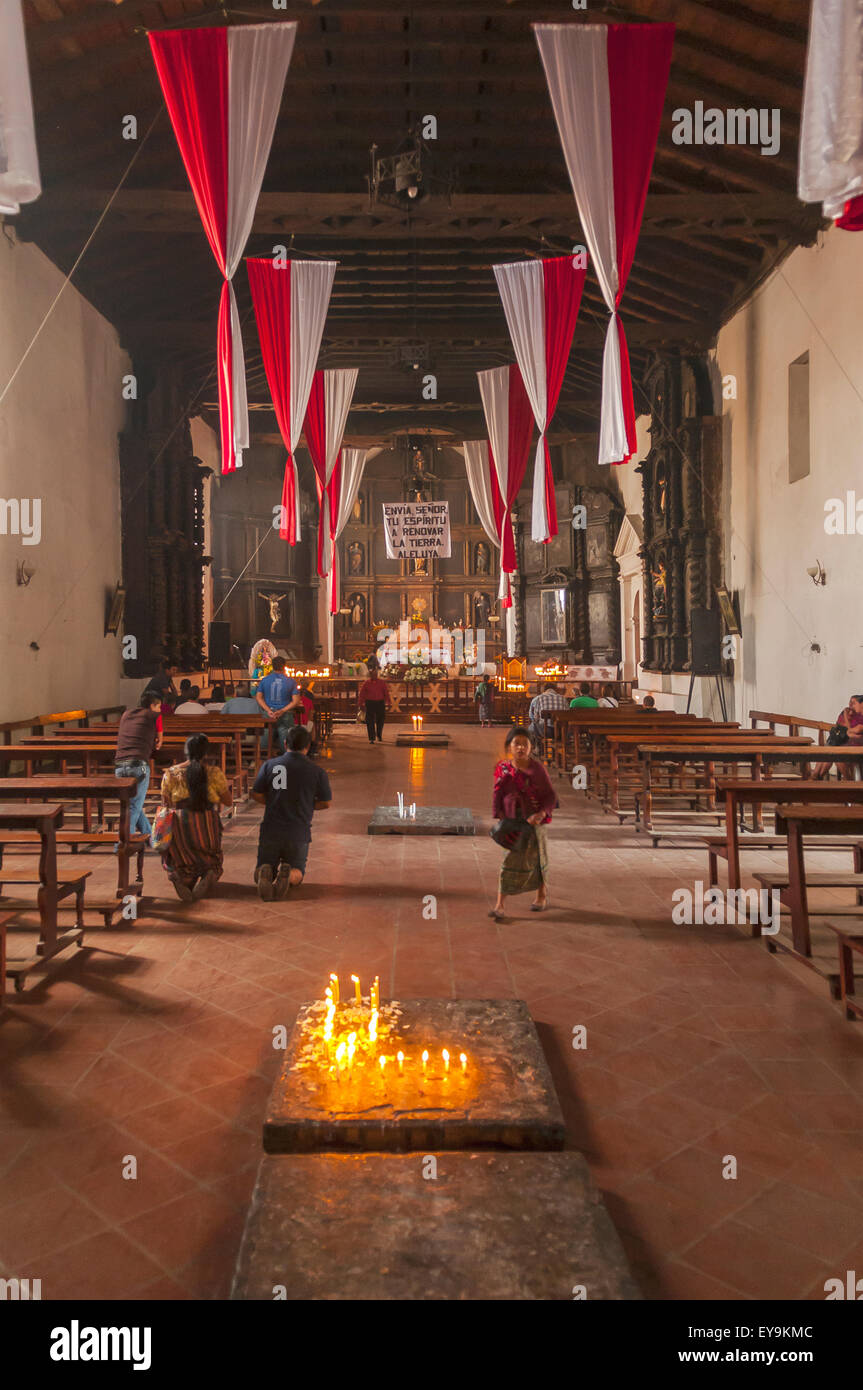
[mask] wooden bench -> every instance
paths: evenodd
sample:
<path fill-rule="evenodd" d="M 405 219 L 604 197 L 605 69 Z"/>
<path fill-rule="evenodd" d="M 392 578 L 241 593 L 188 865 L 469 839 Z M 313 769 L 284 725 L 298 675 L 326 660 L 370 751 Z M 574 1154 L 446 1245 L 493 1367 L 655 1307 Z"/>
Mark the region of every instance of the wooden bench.
<path fill-rule="evenodd" d="M 863 956 L 863 935 L 852 934 L 828 920 L 825 925 L 836 935 L 838 947 L 838 970 L 839 992 L 846 1018 L 850 1019 L 863 1018 L 863 1006 L 855 997 L 855 978 L 853 964 L 854 952 Z"/>
<path fill-rule="evenodd" d="M 14 978 L 16 990 L 21 990 L 27 973 L 73 944 L 80 945 L 83 940 L 84 887 L 90 873 L 70 874 L 58 879 L 56 852 L 56 836 L 63 821 L 64 808 L 60 805 L 44 804 L 24 806 L 3 803 L 0 807 L 0 837 L 7 831 L 26 829 L 36 833 L 40 843 L 40 856 L 37 876 L 6 870 L 0 872 L 0 897 L 4 913 L 4 924 L 23 910 L 38 910 L 40 925 L 36 954 L 26 959 L 6 960 L 0 975 L 0 987 L 5 974 Z M 58 931 L 58 908 L 62 900 L 71 895 L 75 897 L 76 925 L 74 929 L 62 932 Z M 7 886 L 37 886 L 36 904 L 27 898 L 15 899 L 6 892 Z"/>
<path fill-rule="evenodd" d="M 688 741 L 660 744 L 645 744 L 637 749 L 642 765 L 642 782 L 641 801 L 644 830 L 653 835 L 660 828 L 653 824 L 653 781 L 657 767 L 691 763 L 705 765 L 705 777 L 712 782 L 715 777 L 714 766 L 719 763 L 749 767 L 753 780 L 760 780 L 764 769 L 768 764 L 785 762 L 804 749 L 808 754 L 811 744 L 807 738 L 768 736 L 753 741 L 751 735 L 737 739 L 730 738 L 723 742 L 704 742 Z"/>
<path fill-rule="evenodd" d="M 0 916 L 0 1011 L 4 1008 L 5 980 L 7 972 L 7 922 L 15 917 L 13 912 L 2 912 Z"/>
<path fill-rule="evenodd" d="M 796 735 L 803 731 L 812 731 L 816 733 L 818 745 L 824 745 L 826 741 L 826 736 L 834 725 L 831 721 L 820 721 L 805 717 L 750 710 L 750 728 L 755 729 L 759 723 L 767 723 L 770 732 L 775 732 L 776 728 L 787 728 L 790 735 Z"/>
<path fill-rule="evenodd" d="M 812 965 L 812 951 L 803 839 L 808 836 L 863 836 L 863 805 L 810 805 L 802 803 L 776 806 L 776 831 L 787 836 L 788 871 L 787 904 L 791 927 L 791 941 L 787 942 L 780 936 L 770 941 L 773 947 L 786 950 L 807 965 Z M 857 906 L 847 911 L 843 909 L 830 909 L 819 915 L 827 917 L 842 915 L 863 916 L 863 908 Z"/>

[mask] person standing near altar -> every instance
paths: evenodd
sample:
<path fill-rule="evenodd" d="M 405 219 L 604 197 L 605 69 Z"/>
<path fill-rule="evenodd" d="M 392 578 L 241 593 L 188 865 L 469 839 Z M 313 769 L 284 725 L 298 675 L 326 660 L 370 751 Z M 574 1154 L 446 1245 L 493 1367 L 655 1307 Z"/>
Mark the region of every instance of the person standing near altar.
<path fill-rule="evenodd" d="M 361 686 L 358 697 L 359 708 L 364 712 L 369 741 L 371 744 L 383 742 L 382 735 L 386 712 L 390 707 L 391 701 L 387 682 L 380 678 L 375 668 L 369 678 Z"/>

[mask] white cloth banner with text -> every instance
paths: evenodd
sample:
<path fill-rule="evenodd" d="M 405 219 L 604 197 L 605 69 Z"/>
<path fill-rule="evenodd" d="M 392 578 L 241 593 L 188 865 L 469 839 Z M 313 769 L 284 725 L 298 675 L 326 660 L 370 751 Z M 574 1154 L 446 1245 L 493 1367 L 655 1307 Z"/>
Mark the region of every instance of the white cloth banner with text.
<path fill-rule="evenodd" d="M 387 558 L 392 559 L 420 556 L 440 558 L 449 558 L 451 553 L 450 523 L 448 501 L 438 502 L 383 503 L 383 510 Z"/>

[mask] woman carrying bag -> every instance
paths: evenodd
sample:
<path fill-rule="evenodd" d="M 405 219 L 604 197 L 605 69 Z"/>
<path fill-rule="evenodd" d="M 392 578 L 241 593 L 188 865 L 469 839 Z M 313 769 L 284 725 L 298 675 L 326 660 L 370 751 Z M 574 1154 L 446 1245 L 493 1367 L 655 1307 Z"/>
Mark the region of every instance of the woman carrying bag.
<path fill-rule="evenodd" d="M 505 896 L 535 890 L 531 911 L 541 912 L 547 909 L 547 890 L 548 868 L 546 826 L 558 801 L 543 764 L 531 755 L 530 739 L 526 730 L 517 727 L 510 730 L 505 741 L 506 758 L 496 765 L 494 777 L 493 814 L 497 822 L 491 836 L 508 851 L 501 866 L 497 902 L 488 915 L 498 921 L 503 919 Z"/>
<path fill-rule="evenodd" d="M 166 769 L 161 785 L 162 808 L 170 808 L 170 814 L 159 813 L 154 831 L 154 847 L 164 847 L 163 863 L 178 896 L 185 902 L 198 900 L 211 890 L 223 870 L 222 834 L 218 805 L 231 806 L 232 796 L 224 772 L 204 762 L 209 742 L 204 734 L 194 734 L 187 739 L 184 748 L 186 761 Z"/>

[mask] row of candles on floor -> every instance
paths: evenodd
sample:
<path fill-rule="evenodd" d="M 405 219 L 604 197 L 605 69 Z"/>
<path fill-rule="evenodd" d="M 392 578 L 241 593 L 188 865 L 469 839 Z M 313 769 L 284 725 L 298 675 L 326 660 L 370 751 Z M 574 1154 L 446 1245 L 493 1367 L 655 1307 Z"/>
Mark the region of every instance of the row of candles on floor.
<path fill-rule="evenodd" d="M 351 1073 L 358 1048 L 375 1050 L 380 1004 L 380 983 L 377 975 L 370 988 L 370 1009 L 366 1035 L 362 1036 L 362 1029 L 353 1030 L 336 1045 L 334 1035 L 336 1009 L 340 1002 L 340 987 L 338 975 L 331 973 L 325 995 L 327 1005 L 323 1034 L 330 1069 L 340 1079 L 343 1068 Z M 459 1053 L 457 1059 L 444 1047 L 440 1054 L 445 1078 L 449 1076 L 451 1063 L 455 1072 L 457 1062 L 463 1075 L 466 1071 L 468 1059 L 464 1052 Z M 404 1072 L 405 1064 L 411 1065 L 411 1059 L 400 1049 L 393 1059 L 401 1076 Z M 355 990 L 355 1003 L 362 1006 L 363 1000 L 359 976 L 351 975 Z M 426 1048 L 420 1058 L 423 1076 L 427 1075 L 431 1055 Z M 376 1059 L 382 1077 L 391 1058 L 381 1053 Z"/>
<path fill-rule="evenodd" d="M 421 733 L 423 724 L 423 716 L 419 714 L 412 714 L 413 731 L 416 733 Z"/>
<path fill-rule="evenodd" d="M 404 796 L 403 792 L 396 792 L 399 815 L 400 820 L 407 818 L 416 819 L 416 803 L 412 803 L 408 806 L 405 805 Z"/>

